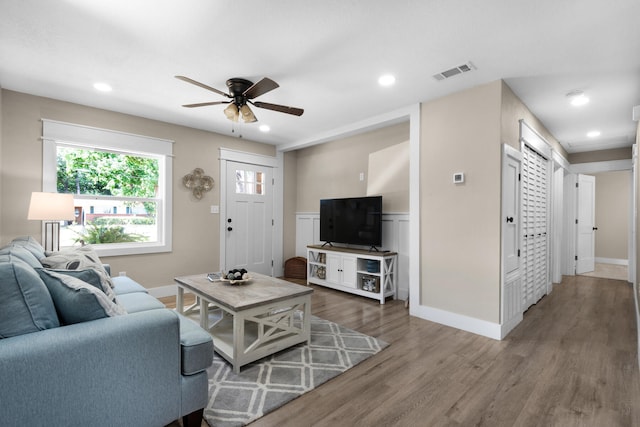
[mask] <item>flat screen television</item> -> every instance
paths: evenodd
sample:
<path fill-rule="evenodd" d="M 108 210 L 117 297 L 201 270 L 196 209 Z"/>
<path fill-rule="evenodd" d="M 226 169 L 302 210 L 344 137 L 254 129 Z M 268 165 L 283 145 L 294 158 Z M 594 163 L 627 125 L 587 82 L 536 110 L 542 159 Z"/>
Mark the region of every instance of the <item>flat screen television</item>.
<path fill-rule="evenodd" d="M 373 249 L 382 245 L 382 196 L 327 199 L 320 200 L 320 240 L 325 242 L 325 244 L 338 243 L 367 246 Z"/>

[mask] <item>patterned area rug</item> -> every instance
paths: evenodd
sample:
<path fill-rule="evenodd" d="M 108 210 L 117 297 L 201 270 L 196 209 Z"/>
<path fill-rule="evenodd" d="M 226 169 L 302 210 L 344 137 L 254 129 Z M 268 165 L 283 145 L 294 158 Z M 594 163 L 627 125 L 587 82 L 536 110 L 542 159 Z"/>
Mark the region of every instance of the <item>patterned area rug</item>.
<path fill-rule="evenodd" d="M 215 353 L 213 364 L 208 370 L 209 380 L 209 402 L 204 411 L 204 417 L 210 426 L 220 427 L 243 426 L 294 399 L 342 373 L 385 348 L 388 344 L 380 340 L 343 327 L 335 323 L 312 316 L 311 321 L 311 343 L 297 345 L 243 367 L 238 375 L 233 373 L 229 364 Z"/>

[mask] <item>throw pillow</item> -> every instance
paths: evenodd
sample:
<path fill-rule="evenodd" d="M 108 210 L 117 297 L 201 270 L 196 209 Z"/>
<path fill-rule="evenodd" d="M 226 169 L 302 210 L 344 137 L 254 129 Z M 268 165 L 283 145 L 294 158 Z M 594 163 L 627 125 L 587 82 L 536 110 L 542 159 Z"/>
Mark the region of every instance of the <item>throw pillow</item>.
<path fill-rule="evenodd" d="M 18 246 L 23 247 L 31 252 L 37 259 L 42 258 L 45 254 L 44 248 L 34 238 L 30 236 L 21 236 L 13 239 L 10 245 L 13 246 Z"/>
<path fill-rule="evenodd" d="M 89 268 L 82 270 L 51 269 L 47 269 L 56 273 L 68 275 L 76 278 L 96 287 L 98 289 L 104 292 L 111 301 L 116 302 L 116 295 L 114 289 L 112 289 L 110 285 L 104 284 L 101 275 L 94 269 Z"/>
<path fill-rule="evenodd" d="M 59 320 L 50 294 L 42 280 L 29 265 L 18 259 L 12 259 L 12 255 L 1 255 L 0 257 L 9 259 L 0 262 L 0 339 L 48 329 L 60 326 Z"/>
<path fill-rule="evenodd" d="M 74 324 L 106 317 L 110 317 L 127 314 L 124 308 L 111 301 L 102 291 L 95 287 L 74 277 L 45 269 L 39 269 L 38 272 L 49 290 L 59 317 L 63 324 Z"/>
<path fill-rule="evenodd" d="M 90 268 L 95 270 L 101 277 L 102 288 L 104 289 L 108 286 L 113 288 L 113 284 L 109 276 L 95 251 L 88 245 L 77 248 L 73 248 L 68 250 L 56 252 L 47 252 L 45 258 L 40 259 L 41 264 L 45 267 L 55 269 L 78 270 Z"/>

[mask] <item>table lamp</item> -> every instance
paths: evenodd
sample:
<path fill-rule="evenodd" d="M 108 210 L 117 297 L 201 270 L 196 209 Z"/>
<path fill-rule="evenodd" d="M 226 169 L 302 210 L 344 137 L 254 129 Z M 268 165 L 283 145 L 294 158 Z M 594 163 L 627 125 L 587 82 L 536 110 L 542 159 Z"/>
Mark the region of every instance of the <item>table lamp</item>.
<path fill-rule="evenodd" d="M 28 214 L 28 219 L 45 221 L 44 246 L 46 251 L 59 251 L 59 241 L 60 225 L 59 221 L 64 220 L 71 220 L 75 219 L 75 211 L 73 194 L 69 194 L 38 192 L 32 192 Z"/>

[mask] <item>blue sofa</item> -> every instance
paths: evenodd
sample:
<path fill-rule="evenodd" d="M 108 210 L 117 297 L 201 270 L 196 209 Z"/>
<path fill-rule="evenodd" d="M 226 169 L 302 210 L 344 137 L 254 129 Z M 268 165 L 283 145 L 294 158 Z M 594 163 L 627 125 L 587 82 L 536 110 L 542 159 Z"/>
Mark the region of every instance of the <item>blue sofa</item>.
<path fill-rule="evenodd" d="M 95 272 L 45 269 L 40 260 L 45 258 L 45 251 L 32 237 L 17 238 L 0 250 L 0 419 L 3 426 L 163 426 L 181 418 L 185 426 L 200 425 L 208 397 L 208 381 L 206 369 L 212 364 L 213 346 L 211 336 L 193 322 L 168 309 L 137 283 L 128 277 L 111 277 L 115 299 L 109 300 L 108 292 L 100 290 L 90 277 Z M 98 301 L 98 312 L 106 306 L 106 317 L 85 308 Z M 90 304 L 80 304 L 75 298 L 81 294 L 92 299 Z M 57 288 L 56 279 L 70 286 L 61 291 Z M 88 316 L 90 320 L 82 321 L 81 316 Z"/>

